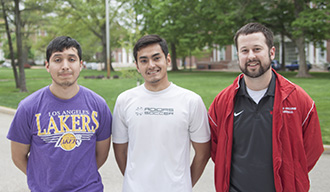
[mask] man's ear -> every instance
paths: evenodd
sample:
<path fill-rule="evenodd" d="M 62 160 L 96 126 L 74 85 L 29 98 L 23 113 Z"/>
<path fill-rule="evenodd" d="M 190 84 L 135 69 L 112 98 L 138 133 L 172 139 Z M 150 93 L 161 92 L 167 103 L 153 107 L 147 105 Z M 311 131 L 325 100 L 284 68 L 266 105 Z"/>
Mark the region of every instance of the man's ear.
<path fill-rule="evenodd" d="M 138 72 L 140 73 L 139 67 L 137 62 L 136 61 L 134 62 L 136 66 Z"/>
<path fill-rule="evenodd" d="M 171 56 L 169 52 L 166 58 L 167 64 L 169 66 L 171 66 Z"/>
<path fill-rule="evenodd" d="M 273 61 L 275 58 L 276 48 L 273 46 L 270 50 L 270 56 Z"/>
<path fill-rule="evenodd" d="M 84 65 L 83 64 L 83 60 L 81 60 L 80 63 L 80 72 L 82 70 Z"/>
<path fill-rule="evenodd" d="M 47 71 L 48 73 L 49 71 L 49 64 L 46 60 L 45 63 L 45 67 Z"/>

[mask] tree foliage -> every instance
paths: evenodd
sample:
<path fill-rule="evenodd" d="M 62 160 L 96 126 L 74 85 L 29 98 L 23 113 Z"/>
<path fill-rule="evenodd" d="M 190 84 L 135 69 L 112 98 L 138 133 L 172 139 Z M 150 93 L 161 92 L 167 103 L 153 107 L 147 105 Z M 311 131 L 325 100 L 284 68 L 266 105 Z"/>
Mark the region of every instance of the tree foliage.
<path fill-rule="evenodd" d="M 286 0 L 278 0 L 276 1 L 271 1 L 266 5 L 270 7 L 269 15 L 268 13 L 267 17 L 268 19 L 266 23 L 275 33 L 284 35 L 292 40 L 295 44 L 298 50 L 299 60 L 300 65 L 297 77 L 308 77 L 309 75 L 307 69 L 306 60 L 306 56 L 305 47 L 306 43 L 312 42 L 316 45 L 321 45 L 321 42 L 325 40 L 330 39 L 330 26 L 325 23 L 330 23 L 330 4 L 328 1 L 314 0 L 310 1 L 304 0 L 294 0 L 290 1 Z"/>
<path fill-rule="evenodd" d="M 95 59 L 106 63 L 106 33 L 105 0 L 99 0 L 87 1 L 85 0 L 58 0 L 52 14 L 48 16 L 48 20 L 52 23 L 45 28 L 51 38 L 61 35 L 68 35 L 73 37 L 81 43 L 84 53 L 85 60 L 93 60 L 96 52 L 100 52 L 102 53 L 100 57 Z M 121 11 L 123 6 L 128 2 L 125 0 L 110 4 L 110 48 L 113 50 L 121 46 L 119 42 L 126 38 L 127 30 L 120 25 L 119 20 L 123 15 Z"/>
<path fill-rule="evenodd" d="M 172 70 L 178 70 L 176 61 L 179 57 L 184 58 L 197 51 L 207 47 L 211 49 L 216 45 L 225 46 L 233 43 L 233 36 L 240 27 L 249 22 L 259 22 L 272 29 L 276 35 L 290 38 L 296 45 L 299 51 L 299 59 L 302 67 L 299 71 L 299 76 L 307 76 L 307 68 L 305 64 L 305 44 L 311 42 L 319 46 L 323 40 L 330 39 L 330 2 L 323 0 L 230 0 L 156 0 L 112 0 L 110 4 L 110 46 L 112 50 L 123 47 L 131 50 L 136 40 L 145 34 L 158 34 L 167 40 L 172 55 Z M 21 19 L 20 23 L 22 42 L 22 51 L 21 56 L 24 63 L 28 57 L 38 57 L 45 54 L 45 48 L 50 40 L 57 36 L 68 35 L 76 39 L 82 44 L 84 60 L 97 60 L 106 62 L 105 0 L 60 0 L 56 1 L 44 0 L 20 0 L 21 7 L 20 11 Z M 14 33 L 16 27 L 15 18 L 15 5 L 13 1 L 4 0 L 6 4 L 10 29 L 13 39 L 18 39 Z M 101 53 L 99 57 L 95 57 L 96 53 Z M 17 49 L 13 45 L 15 53 Z"/>
<path fill-rule="evenodd" d="M 143 25 L 142 34 L 157 34 L 165 38 L 171 51 L 172 63 L 172 70 L 178 70 L 176 62 L 177 56 L 183 57 L 188 55 L 189 53 L 197 48 L 203 48 L 209 41 L 204 35 L 208 33 L 208 29 L 204 27 L 205 22 L 202 16 L 203 12 L 201 4 L 199 0 L 166 0 L 162 1 L 158 0 L 137 0 L 134 7 L 137 14 L 142 16 L 138 22 Z"/>
<path fill-rule="evenodd" d="M 157 0 L 136 0 L 135 9 L 138 14 L 142 16 L 139 22 L 143 24 L 143 33 L 156 33 L 162 36 L 167 40 L 174 56 L 178 53 L 182 58 L 191 50 L 205 46 L 211 47 L 216 44 L 221 45 L 226 45 L 234 43 L 232 39 L 235 33 L 240 27 L 249 22 L 258 22 L 263 24 L 272 29 L 275 34 L 280 34 L 284 40 L 285 36 L 291 39 L 296 45 L 299 51 L 299 60 L 302 60 L 302 66 L 299 72 L 299 76 L 308 76 L 304 49 L 306 42 L 311 42 L 318 43 L 324 40 L 329 39 L 330 23 L 329 1 L 315 0 L 273 0 L 269 1 L 261 0 L 234 0 L 230 1 L 222 0 L 205 0 L 201 1 L 197 0 L 167 0 L 163 1 Z M 176 70 L 176 65 L 172 67 Z"/>

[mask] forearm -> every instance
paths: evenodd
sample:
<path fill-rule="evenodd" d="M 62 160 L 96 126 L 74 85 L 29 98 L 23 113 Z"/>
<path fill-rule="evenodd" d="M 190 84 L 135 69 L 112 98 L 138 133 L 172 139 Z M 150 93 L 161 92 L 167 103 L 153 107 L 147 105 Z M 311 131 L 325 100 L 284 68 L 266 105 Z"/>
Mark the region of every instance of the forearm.
<path fill-rule="evenodd" d="M 102 168 L 102 166 L 105 162 L 107 159 L 108 155 L 104 156 L 105 155 L 100 156 L 102 155 L 96 155 L 96 161 L 98 170 L 101 166 Z"/>
<path fill-rule="evenodd" d="M 17 168 L 21 170 L 24 174 L 27 174 L 27 167 L 29 155 L 30 147 L 30 145 L 23 144 L 16 142 L 12 141 L 11 144 L 11 153 L 13 162 Z"/>
<path fill-rule="evenodd" d="M 190 168 L 191 170 L 191 176 L 192 186 L 194 186 L 197 182 L 201 176 L 210 157 L 211 156 L 207 156 L 199 157 L 195 156 L 192 163 Z"/>
<path fill-rule="evenodd" d="M 125 173 L 125 172 L 127 161 L 127 157 L 121 157 L 119 158 L 120 157 L 116 158 L 117 163 L 120 170 L 123 176 Z"/>
<path fill-rule="evenodd" d="M 191 172 L 191 176 L 192 186 L 194 186 L 197 182 L 201 176 L 210 157 L 210 146 L 211 146 L 210 142 L 202 143 L 200 143 L 192 142 L 192 145 L 195 151 L 195 155 L 194 157 L 190 168 Z"/>
<path fill-rule="evenodd" d="M 27 174 L 27 170 L 28 156 L 27 156 L 23 159 L 13 159 L 13 161 L 16 167 L 22 171 L 25 175 Z"/>
<path fill-rule="evenodd" d="M 127 153 L 128 143 L 124 143 L 126 144 L 113 144 L 115 156 L 116 161 L 119 168 L 123 176 L 125 173 L 125 171 L 127 163 Z"/>
<path fill-rule="evenodd" d="M 107 138 L 109 139 L 104 139 L 106 140 L 96 142 L 96 160 L 98 170 L 103 164 L 104 164 L 107 159 L 109 153 L 110 147 L 111 138 Z"/>

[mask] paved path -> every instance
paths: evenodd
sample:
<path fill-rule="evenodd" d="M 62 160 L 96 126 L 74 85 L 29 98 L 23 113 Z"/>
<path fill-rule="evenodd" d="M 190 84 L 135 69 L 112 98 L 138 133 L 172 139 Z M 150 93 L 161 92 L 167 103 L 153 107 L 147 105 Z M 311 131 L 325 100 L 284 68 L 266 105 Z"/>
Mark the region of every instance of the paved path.
<path fill-rule="evenodd" d="M 11 123 L 13 116 L 12 114 L 5 114 L 0 112 L 0 154 L 1 159 L 0 170 L 0 192 L 24 192 L 29 191 L 26 182 L 26 176 L 19 170 L 15 167 L 11 160 L 10 151 L 10 141 L 6 137 L 10 123 Z M 313 169 L 310 174 L 311 186 L 311 192 L 326 192 L 330 190 L 330 184 L 329 180 L 330 176 L 330 154 L 323 154 L 321 158 Z M 103 167 L 101 167 L 100 171 L 103 181 L 105 189 L 104 192 L 121 192 L 122 180 L 122 176 L 116 164 L 114 158 L 113 151 L 112 148 L 109 157 L 107 161 Z M 194 188 L 193 192 L 215 192 L 213 181 L 213 168 L 214 166 L 212 161 L 209 162 L 201 178 Z"/>

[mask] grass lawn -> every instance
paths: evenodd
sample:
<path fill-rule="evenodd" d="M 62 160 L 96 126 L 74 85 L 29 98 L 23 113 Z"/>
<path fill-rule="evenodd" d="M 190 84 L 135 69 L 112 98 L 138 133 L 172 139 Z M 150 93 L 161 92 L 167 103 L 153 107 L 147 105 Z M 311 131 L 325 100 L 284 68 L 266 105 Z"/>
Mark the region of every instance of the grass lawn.
<path fill-rule="evenodd" d="M 182 71 L 178 72 L 169 72 L 169 79 L 174 83 L 185 88 L 192 90 L 201 96 L 207 108 L 208 108 L 216 95 L 223 89 L 232 83 L 234 79 L 239 73 L 235 72 L 195 71 Z M 330 74 L 326 72 L 311 72 L 312 78 L 295 78 L 296 72 L 279 72 L 291 81 L 299 85 L 313 98 L 316 103 L 322 131 L 323 141 L 326 144 L 330 144 L 330 110 L 328 109 L 330 106 Z M 51 78 L 45 69 L 27 69 L 25 70 L 28 93 L 21 93 L 15 87 L 12 69 L 0 68 L 0 105 L 12 108 L 16 108 L 20 100 L 35 91 L 50 84 Z M 137 81 L 136 74 L 124 72 L 112 72 L 111 76 L 115 75 L 124 76 L 133 76 L 133 78 L 107 79 L 86 79 L 83 77 L 94 75 L 92 76 L 102 75 L 106 76 L 106 72 L 102 71 L 83 70 L 78 81 L 80 85 L 90 88 L 104 98 L 105 98 L 112 112 L 117 96 L 125 90 L 135 87 Z"/>

